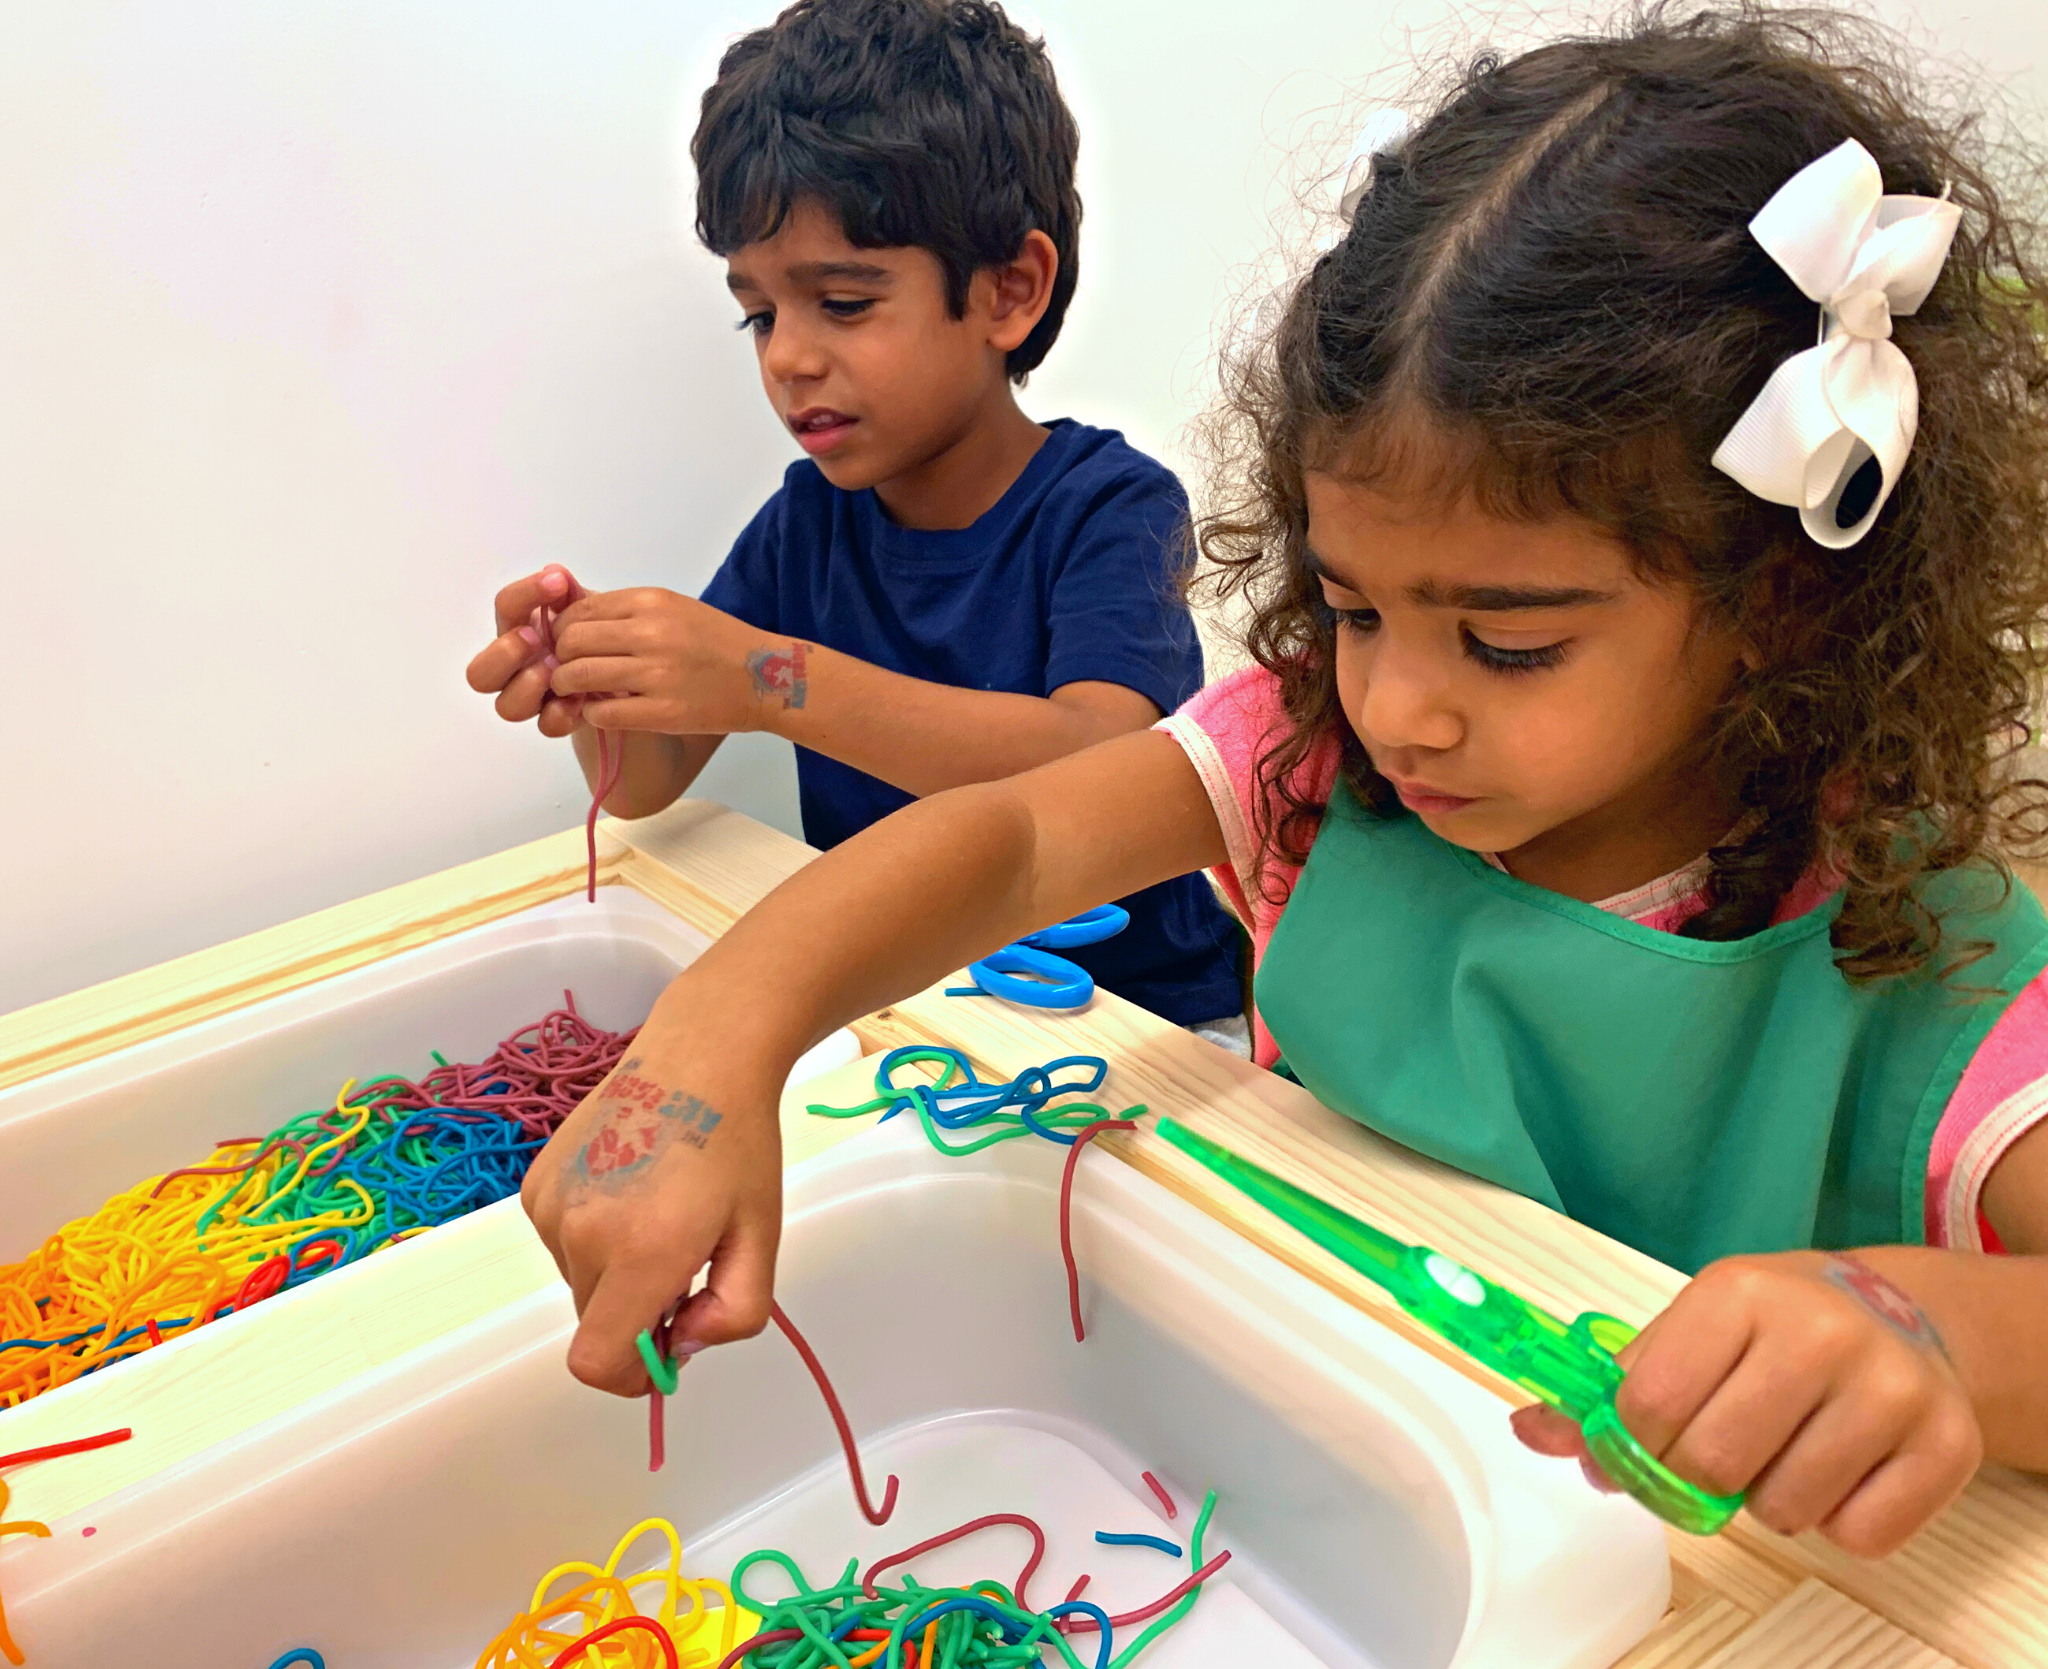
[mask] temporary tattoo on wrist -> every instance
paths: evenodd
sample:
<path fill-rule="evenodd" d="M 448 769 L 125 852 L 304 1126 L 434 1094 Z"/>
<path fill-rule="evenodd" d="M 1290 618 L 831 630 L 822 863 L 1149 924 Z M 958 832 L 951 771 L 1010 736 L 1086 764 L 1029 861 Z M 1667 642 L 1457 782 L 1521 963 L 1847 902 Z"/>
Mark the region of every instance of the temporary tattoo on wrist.
<path fill-rule="evenodd" d="M 679 1142 L 701 1151 L 721 1124 L 723 1116 L 698 1097 L 665 1087 L 639 1074 L 640 1058 L 625 1061 L 600 1093 L 597 1123 L 575 1159 L 577 1174 L 586 1183 L 609 1187 L 622 1184 L 644 1169 L 666 1148 Z"/>
<path fill-rule="evenodd" d="M 1893 1282 L 1850 1252 L 1830 1254 L 1823 1271 L 1825 1279 L 1850 1295 L 1886 1325 L 1912 1343 L 1947 1357 L 1946 1347 L 1934 1325 L 1915 1301 Z"/>
<path fill-rule="evenodd" d="M 807 696 L 807 658 L 811 645 L 794 639 L 787 650 L 756 650 L 745 658 L 755 695 L 763 700 L 779 696 L 783 710 L 803 709 Z"/>

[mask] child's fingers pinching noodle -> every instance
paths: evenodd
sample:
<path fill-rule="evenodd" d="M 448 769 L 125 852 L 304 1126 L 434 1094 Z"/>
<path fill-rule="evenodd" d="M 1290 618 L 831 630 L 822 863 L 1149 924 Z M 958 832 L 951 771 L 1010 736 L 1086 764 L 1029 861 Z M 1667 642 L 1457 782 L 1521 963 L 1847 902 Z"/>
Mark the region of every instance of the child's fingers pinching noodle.
<path fill-rule="evenodd" d="M 477 693 L 496 694 L 499 715 L 513 722 L 523 722 L 539 714 L 548 696 L 551 649 L 545 611 L 561 610 L 579 591 L 572 577 L 556 565 L 502 587 L 493 600 L 497 637 L 473 658 L 466 670 L 466 680 Z"/>

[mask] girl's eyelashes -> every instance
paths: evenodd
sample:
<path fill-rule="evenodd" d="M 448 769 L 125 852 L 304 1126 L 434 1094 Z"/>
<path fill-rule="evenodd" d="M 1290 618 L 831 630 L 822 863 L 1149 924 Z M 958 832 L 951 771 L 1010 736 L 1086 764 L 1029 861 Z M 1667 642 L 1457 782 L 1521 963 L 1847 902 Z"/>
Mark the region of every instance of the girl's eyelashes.
<path fill-rule="evenodd" d="M 1370 631 L 1376 628 L 1380 619 L 1378 611 L 1368 606 L 1350 607 L 1343 606 L 1332 600 L 1327 585 L 1319 588 L 1314 597 L 1314 606 L 1326 625 L 1361 631 Z"/>
<path fill-rule="evenodd" d="M 1469 627 L 1460 627 L 1460 635 L 1463 651 L 1467 658 L 1491 671 L 1508 675 L 1523 674 L 1555 667 L 1561 664 L 1567 656 L 1570 640 L 1529 648 L 1509 648 L 1488 643 L 1474 634 Z M 1322 611 L 1336 628 L 1366 635 L 1376 632 L 1382 623 L 1379 611 L 1370 607 L 1343 608 L 1323 598 L 1319 600 Z"/>
<path fill-rule="evenodd" d="M 766 336 L 772 327 L 774 316 L 772 310 L 761 310 L 744 315 L 735 328 L 742 332 L 750 332 L 758 336 Z"/>
<path fill-rule="evenodd" d="M 1463 628 L 1460 633 L 1467 657 L 1493 671 L 1509 674 L 1526 673 L 1558 666 L 1566 658 L 1569 640 L 1527 649 L 1511 649 L 1487 643 L 1473 634 L 1469 628 Z"/>

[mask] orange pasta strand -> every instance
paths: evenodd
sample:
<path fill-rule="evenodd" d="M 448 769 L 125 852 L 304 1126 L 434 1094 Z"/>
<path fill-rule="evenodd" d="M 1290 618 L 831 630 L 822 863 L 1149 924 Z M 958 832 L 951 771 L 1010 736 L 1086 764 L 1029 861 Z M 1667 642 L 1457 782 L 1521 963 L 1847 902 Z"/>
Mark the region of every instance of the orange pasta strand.
<path fill-rule="evenodd" d="M 0 1655 L 4 1655 L 11 1664 L 18 1666 L 25 1662 L 24 1656 L 8 1628 L 5 1615 L 4 1603 L 0 1603 Z M 12 1534 L 29 1534 L 44 1538 L 50 1535 L 49 1527 L 39 1522 L 25 1521 L 0 1522 L 0 1538 Z M 0 1515 L 4 1515 L 11 1495 L 5 1480 L 0 1480 Z"/>

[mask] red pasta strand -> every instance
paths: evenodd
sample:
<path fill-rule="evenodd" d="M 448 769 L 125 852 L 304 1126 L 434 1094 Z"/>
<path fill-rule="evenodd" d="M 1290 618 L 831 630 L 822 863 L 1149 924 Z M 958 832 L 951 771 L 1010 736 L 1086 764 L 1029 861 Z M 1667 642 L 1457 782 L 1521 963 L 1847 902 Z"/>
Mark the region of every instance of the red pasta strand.
<path fill-rule="evenodd" d="M 840 1439 L 858 1504 L 863 1515 L 872 1525 L 879 1526 L 887 1522 L 893 1512 L 901 1481 L 893 1474 L 887 1478 L 882 1505 L 879 1510 L 871 1504 L 856 1445 L 847 1416 L 819 1359 L 778 1303 L 772 1303 L 771 1317 L 803 1359 L 827 1405 Z"/>
<path fill-rule="evenodd" d="M 876 1597 L 875 1580 L 880 1572 L 995 1525 L 1014 1525 L 1028 1530 L 1033 1538 L 1033 1549 L 1014 1586 L 1016 1604 L 1020 1609 L 1031 1610 L 1025 1595 L 1028 1581 L 1038 1568 L 1046 1549 L 1046 1537 L 1035 1520 L 1020 1514 L 998 1513 L 977 1518 L 897 1553 L 884 1557 L 869 1567 L 862 1579 L 863 1591 L 868 1598 Z"/>
<path fill-rule="evenodd" d="M 586 818 L 587 870 L 587 899 L 594 904 L 597 900 L 597 873 L 598 867 L 596 833 L 597 821 L 605 802 L 618 787 L 623 767 L 623 737 L 615 741 L 610 732 L 597 728 L 598 780 Z"/>
<path fill-rule="evenodd" d="M 758 1647 L 804 1639 L 802 1630 L 792 1628 L 762 1632 L 738 1645 L 719 1662 L 716 1669 L 733 1669 Z"/>
<path fill-rule="evenodd" d="M 680 1669 L 679 1658 L 672 1638 L 659 1622 L 649 1616 L 629 1615 L 603 1625 L 580 1638 L 551 1660 L 549 1669 L 562 1669 L 603 1641 L 624 1632 L 637 1629 L 651 1634 L 660 1642 L 666 1669 Z"/>
<path fill-rule="evenodd" d="M 1171 1496 L 1150 1470 L 1141 1473 L 1141 1478 L 1149 1487 L 1162 1506 L 1169 1521 L 1177 1519 L 1177 1507 Z"/>
<path fill-rule="evenodd" d="M 1200 1568 L 1155 1601 L 1133 1612 L 1109 1617 L 1111 1629 L 1120 1629 L 1129 1625 L 1149 1620 L 1163 1612 L 1192 1590 L 1212 1577 L 1232 1557 L 1230 1549 L 1216 1555 Z M 1095 1632 L 1098 1626 L 1093 1619 L 1082 1614 L 1061 1621 L 1060 1626 L 1067 1632 Z"/>
<path fill-rule="evenodd" d="M 665 1403 L 663 1394 L 658 1387 L 651 1387 L 649 1401 L 649 1472 L 660 1472 L 665 1464 Z M 652 1337 L 662 1361 L 670 1360 L 672 1321 L 664 1318 L 652 1331 Z"/>
<path fill-rule="evenodd" d="M 587 868 L 587 899 L 596 903 L 598 866 L 596 838 L 596 824 L 605 802 L 617 788 L 623 769 L 624 738 L 614 739 L 608 731 L 596 728 L 598 762 L 598 779 L 586 820 Z M 555 652 L 554 625 L 556 611 L 544 606 L 536 611 L 536 628 L 544 655 L 552 656 Z M 568 587 L 561 604 L 564 609 L 588 594 L 566 569 L 559 569 Z"/>
<path fill-rule="evenodd" d="M 90 1451 L 130 1440 L 133 1435 L 131 1428 L 121 1428 L 92 1436 L 0 1455 L 0 1468 L 26 1464 Z"/>
<path fill-rule="evenodd" d="M 411 1110 L 445 1109 L 495 1116 L 520 1122 L 529 1137 L 547 1138 L 609 1074 L 637 1033 L 637 1028 L 613 1034 L 591 1024 L 577 1012 L 572 996 L 565 992 L 565 1005 L 507 1039 L 482 1062 L 442 1065 L 394 1094 L 393 1105 Z M 394 1087 L 388 1083 L 379 1086 L 380 1099 Z"/>
<path fill-rule="evenodd" d="M 1089 1141 L 1107 1130 L 1130 1130 L 1136 1128 L 1136 1121 L 1129 1119 L 1102 1120 L 1079 1129 L 1068 1151 L 1063 1171 L 1059 1199 L 1059 1231 L 1061 1251 L 1067 1274 L 1071 1322 L 1076 1343 L 1085 1342 L 1085 1329 L 1081 1308 L 1079 1271 L 1072 1249 L 1071 1220 L 1071 1200 L 1076 1168 L 1081 1152 Z"/>

